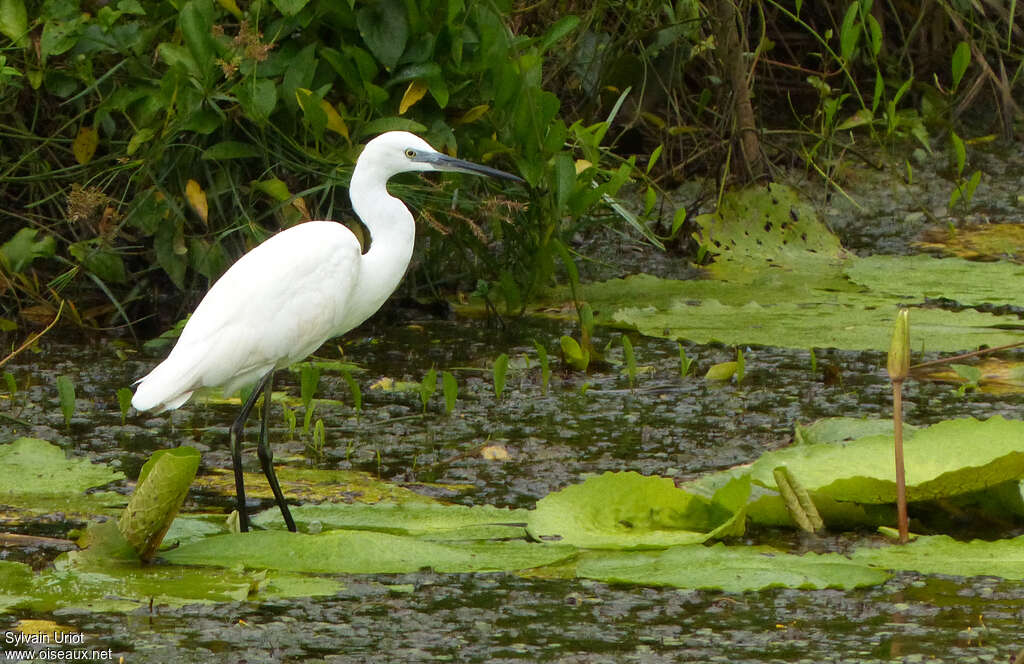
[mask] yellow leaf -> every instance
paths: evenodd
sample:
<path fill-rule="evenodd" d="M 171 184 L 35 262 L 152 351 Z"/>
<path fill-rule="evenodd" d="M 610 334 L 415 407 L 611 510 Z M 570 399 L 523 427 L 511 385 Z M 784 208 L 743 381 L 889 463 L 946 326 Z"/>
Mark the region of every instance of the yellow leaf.
<path fill-rule="evenodd" d="M 416 80 L 410 83 L 405 92 L 399 106 L 399 115 L 404 114 L 410 108 L 422 99 L 428 90 L 427 86 L 420 81 Z"/>
<path fill-rule="evenodd" d="M 321 100 L 320 104 L 327 118 L 327 129 L 333 131 L 342 136 L 347 140 L 349 139 L 349 131 L 347 125 L 344 120 L 334 107 L 334 106 L 325 100 Z"/>
<path fill-rule="evenodd" d="M 290 203 L 300 214 L 300 221 L 306 221 L 311 220 L 311 216 L 308 209 L 307 205 L 302 197 L 297 197 Z"/>
<path fill-rule="evenodd" d="M 80 164 L 87 164 L 93 157 L 97 148 L 99 139 L 97 129 L 82 126 L 72 144 L 72 150 L 76 161 Z"/>
<path fill-rule="evenodd" d="M 484 104 L 476 106 L 470 109 L 460 117 L 455 120 L 455 124 L 459 125 L 472 123 L 479 119 L 488 112 L 490 108 L 489 105 Z"/>
<path fill-rule="evenodd" d="M 243 13 L 234 0 L 217 0 L 219 5 L 238 19 L 243 19 Z"/>
<path fill-rule="evenodd" d="M 205 193 L 198 182 L 193 179 L 189 179 L 186 185 L 186 198 L 190 204 L 205 224 L 208 222 L 208 201 Z"/>
<path fill-rule="evenodd" d="M 578 176 L 580 174 L 589 168 L 593 166 L 592 162 L 584 159 L 578 159 L 575 163 L 575 171 Z"/>

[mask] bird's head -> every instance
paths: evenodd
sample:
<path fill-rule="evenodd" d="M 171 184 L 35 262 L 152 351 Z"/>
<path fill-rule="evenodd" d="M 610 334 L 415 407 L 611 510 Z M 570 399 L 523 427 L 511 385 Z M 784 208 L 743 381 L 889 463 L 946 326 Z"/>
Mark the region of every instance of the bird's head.
<path fill-rule="evenodd" d="M 402 172 L 419 171 L 452 171 L 519 181 L 524 181 L 517 176 L 492 168 L 452 157 L 437 151 L 421 138 L 411 133 L 402 131 L 393 131 L 379 135 L 367 143 L 357 162 L 357 166 L 369 166 L 384 173 L 388 177 Z"/>

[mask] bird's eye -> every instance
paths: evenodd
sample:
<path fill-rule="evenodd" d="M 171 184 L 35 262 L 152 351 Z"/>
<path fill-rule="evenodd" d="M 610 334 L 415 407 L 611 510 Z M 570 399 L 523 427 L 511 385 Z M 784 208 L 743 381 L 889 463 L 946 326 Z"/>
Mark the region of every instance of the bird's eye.
<path fill-rule="evenodd" d="M 405 151 L 405 154 L 409 159 L 413 159 L 417 156 L 417 152 L 413 149 L 408 147 Z"/>

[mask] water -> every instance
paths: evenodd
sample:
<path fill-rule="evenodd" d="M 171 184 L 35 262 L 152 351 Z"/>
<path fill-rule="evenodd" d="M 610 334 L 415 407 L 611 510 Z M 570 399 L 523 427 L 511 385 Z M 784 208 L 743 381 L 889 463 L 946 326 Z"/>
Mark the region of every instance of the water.
<path fill-rule="evenodd" d="M 322 376 L 317 396 L 340 399 L 349 405 L 319 409 L 328 442 L 319 459 L 302 458 L 309 438 L 290 432 L 276 409 L 271 437 L 279 462 L 366 471 L 455 502 L 528 508 L 548 493 L 605 470 L 633 470 L 685 480 L 752 460 L 789 442 L 794 425 L 833 415 L 888 416 L 890 392 L 882 352 L 819 351 L 813 372 L 809 352 L 767 348 L 745 348 L 746 376 L 742 384 L 710 384 L 699 377 L 712 364 L 734 359 L 734 349 L 712 345 L 686 345 L 698 375 L 680 379 L 677 343 L 632 336 L 638 364 L 645 368 L 634 389 L 616 364 L 622 357 L 618 331 L 599 330 L 595 346 L 609 346 L 609 361 L 587 374 L 561 371 L 554 350 L 559 336 L 576 332 L 561 322 L 513 322 L 504 327 L 391 306 L 343 342 L 344 357 L 362 366 L 363 413 L 354 413 L 346 384 L 337 373 Z M 881 586 L 853 591 L 776 589 L 743 594 L 611 585 L 583 580 L 524 578 L 507 574 L 437 574 L 427 571 L 418 574 L 345 577 L 345 589 L 333 597 L 142 609 L 127 615 L 64 610 L 42 616 L 23 612 L 0 614 L 0 629 L 9 629 L 18 619 L 47 618 L 85 634 L 87 648 L 110 651 L 128 662 L 599 662 L 1010 662 L 1024 647 L 1024 585 L 995 578 L 962 578 L 900 573 Z M 188 405 L 173 416 L 131 415 L 123 425 L 115 394 L 158 361 L 109 340 L 60 338 L 51 332 L 33 353 L 24 353 L 7 366 L 22 388 L 0 417 L 1 437 L 36 436 L 135 476 L 150 452 L 172 444 L 192 444 L 204 454 L 200 474 L 230 466 L 226 428 L 235 414 L 231 406 Z M 956 395 L 949 386 L 911 381 L 906 388 L 906 420 L 921 425 L 956 417 L 1020 416 L 1024 396 Z M 919 221 L 898 193 L 877 198 L 874 226 L 838 201 L 830 213 L 850 246 L 903 252 Z M 424 414 L 417 393 L 370 390 L 379 377 L 418 382 L 430 367 L 454 372 L 460 386 L 455 413 L 446 416 L 439 389 Z M 765 531 L 748 533 L 745 542 L 771 542 L 792 550 L 843 551 L 874 534 L 844 532 L 818 539 Z M 7 530 L 61 538 L 80 525 L 55 515 L 27 524 L 6 518 Z M 77 414 L 66 429 L 53 387 L 59 374 L 73 378 L 78 395 Z M 494 396 L 489 367 L 503 351 L 514 362 L 501 401 Z M 234 497 L 192 491 L 184 509 L 230 510 Z M 533 339 L 551 349 L 554 374 L 547 394 L 542 393 Z M 5 550 L 1 556 L 46 565 L 55 552 Z M 504 446 L 510 458 L 503 462 L 486 460 L 476 451 L 484 444 Z M 934 182 L 919 187 L 933 192 L 924 205 L 935 205 L 945 190 Z M 278 389 L 298 395 L 296 375 L 278 382 Z M 327 344 L 321 355 L 339 358 L 338 344 Z M 259 472 L 254 454 L 247 450 L 246 469 Z"/>

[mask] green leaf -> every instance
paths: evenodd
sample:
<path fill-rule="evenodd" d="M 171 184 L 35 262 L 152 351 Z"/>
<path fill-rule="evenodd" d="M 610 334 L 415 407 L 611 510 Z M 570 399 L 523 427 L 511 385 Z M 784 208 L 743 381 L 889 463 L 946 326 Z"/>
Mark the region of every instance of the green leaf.
<path fill-rule="evenodd" d="M 37 258 L 45 258 L 53 256 L 55 252 L 56 242 L 52 236 L 44 236 L 39 240 L 35 239 L 39 232 L 37 229 L 25 227 L 17 231 L 14 236 L 0 247 L 0 256 L 5 264 L 12 272 L 19 273 L 24 271 Z"/>
<path fill-rule="evenodd" d="M 255 78 L 251 81 L 246 80 L 232 88 L 232 93 L 238 101 L 243 111 L 248 118 L 259 125 L 265 124 L 274 110 L 277 103 L 277 88 L 273 80 L 262 78 Z"/>
<path fill-rule="evenodd" d="M 275 7 L 285 16 L 293 16 L 297 14 L 308 4 L 309 0 L 272 0 Z"/>
<path fill-rule="evenodd" d="M 548 30 L 543 37 L 539 46 L 540 53 L 544 53 L 574 30 L 580 24 L 580 17 L 573 15 L 569 15 L 563 17 L 557 21 Z"/>
<path fill-rule="evenodd" d="M 202 159 L 207 160 L 224 160 L 259 157 L 263 154 L 259 148 L 251 144 L 237 141 L 224 141 L 213 145 L 205 150 L 202 154 Z"/>
<path fill-rule="evenodd" d="M 967 42 L 960 41 L 954 51 L 951 62 L 952 80 L 952 91 L 956 91 L 970 63 L 971 55 L 969 46 Z"/>
<path fill-rule="evenodd" d="M 60 407 L 66 426 L 70 426 L 70 421 L 76 410 L 75 398 L 76 399 L 74 384 L 69 377 L 62 375 L 57 378 L 56 383 Z"/>
<path fill-rule="evenodd" d="M 700 543 L 720 535 L 742 532 L 743 510 L 750 488 L 746 478 L 739 478 L 727 484 L 710 498 L 676 488 L 672 478 L 646 477 L 634 472 L 613 473 L 608 472 L 546 496 L 540 500 L 527 521 L 527 530 L 534 539 L 553 539 L 582 548 L 604 548 L 617 549 L 666 547 L 681 544 Z"/>
<path fill-rule="evenodd" d="M 179 25 L 183 38 L 197 68 L 196 74 L 204 78 L 209 77 L 215 69 L 216 45 L 213 36 L 214 16 L 212 2 L 208 0 L 191 0 L 182 7 L 179 16 Z"/>
<path fill-rule="evenodd" d="M 181 506 L 197 471 L 200 459 L 199 451 L 187 446 L 156 451 L 143 466 L 136 488 L 127 506 L 123 511 L 118 521 L 118 526 L 122 535 L 138 554 L 141 560 L 148 561 L 152 559 Z"/>
<path fill-rule="evenodd" d="M 905 434 L 904 447 L 908 501 L 943 499 L 982 490 L 1024 477 L 1024 451 L 1019 443 L 1024 437 L 1024 422 L 996 416 L 982 422 L 973 418 L 944 421 Z M 892 434 L 871 435 L 839 444 L 833 442 L 796 445 L 762 455 L 755 463 L 739 470 L 749 474 L 754 483 L 767 488 L 775 488 L 773 469 L 785 465 L 817 502 L 819 498 L 866 504 L 895 504 L 896 490 Z M 699 481 L 714 484 L 713 475 Z M 725 476 L 732 477 L 733 473 L 728 470 Z"/>
<path fill-rule="evenodd" d="M 24 47 L 27 43 L 28 22 L 27 17 L 27 12 L 24 0 L 0 0 L 0 32 L 19 47 Z"/>
<path fill-rule="evenodd" d="M 1003 540 L 961 542 L 946 536 L 919 537 L 906 545 L 875 548 L 859 548 L 851 554 L 852 562 L 867 564 L 877 568 L 897 570 L 911 570 L 926 574 L 936 574 L 962 576 L 997 576 L 1008 579 L 1024 580 L 1024 536 Z"/>
<path fill-rule="evenodd" d="M 507 354 L 501 353 L 495 360 L 492 374 L 494 391 L 496 399 L 500 400 L 505 387 L 506 375 L 509 363 L 509 359 Z"/>
<path fill-rule="evenodd" d="M 120 255 L 99 246 L 97 241 L 88 240 L 70 244 L 67 251 L 75 258 L 88 270 L 104 281 L 116 283 L 125 283 L 127 279 L 127 271 Z"/>
<path fill-rule="evenodd" d="M 127 387 L 122 387 L 117 390 L 116 395 L 121 415 L 121 421 L 123 426 L 126 422 L 127 415 L 131 407 L 131 402 L 133 395 L 133 391 Z"/>
<path fill-rule="evenodd" d="M 445 410 L 446 414 L 451 414 L 455 407 L 458 394 L 458 387 L 457 382 L 452 373 L 445 371 L 442 374 L 442 385 L 445 402 Z"/>
<path fill-rule="evenodd" d="M 32 438 L 20 438 L 8 444 L 0 446 L 0 466 L 6 471 L 0 474 L 0 494 L 5 504 L 21 507 L 31 507 L 45 498 L 57 498 L 67 500 L 86 491 L 124 478 L 123 474 L 83 458 L 68 458 L 61 448 L 46 441 Z M 24 478 L 30 476 L 33 480 L 27 483 Z"/>
<path fill-rule="evenodd" d="M 320 373 L 319 369 L 308 364 L 303 364 L 300 370 L 300 396 L 303 407 L 308 409 L 318 386 L 320 377 Z"/>
<path fill-rule="evenodd" d="M 406 502 L 383 501 L 371 503 L 308 503 L 292 507 L 292 514 L 301 530 L 306 524 L 315 524 L 325 530 L 343 529 L 378 532 L 426 539 L 434 541 L 461 541 L 497 539 L 521 539 L 525 537 L 525 523 L 529 514 L 529 510 L 499 508 L 488 505 L 473 506 L 447 505 L 435 501 L 423 502 Z M 276 508 L 265 510 L 254 518 L 254 523 L 265 528 L 281 528 L 280 512 Z"/>
<path fill-rule="evenodd" d="M 390 71 L 394 68 L 405 49 L 409 34 L 409 29 L 405 4 L 399 0 L 380 0 L 362 7 L 356 13 L 356 22 L 361 36 L 369 49 L 380 63 Z"/>
<path fill-rule="evenodd" d="M 437 387 L 437 374 L 436 369 L 432 367 L 426 373 L 420 383 L 418 392 L 420 397 L 422 407 L 424 412 L 430 399 L 436 391 Z"/>
<path fill-rule="evenodd" d="M 519 541 L 462 543 L 451 545 L 415 538 L 368 531 L 333 530 L 314 535 L 271 530 L 210 537 L 165 553 L 163 558 L 177 565 L 207 565 L 233 567 L 241 561 L 250 568 L 329 574 L 410 573 L 430 568 L 443 573 L 514 571 L 552 564 L 573 555 L 576 550 L 570 547 L 530 543 Z"/>
<path fill-rule="evenodd" d="M 835 588 L 848 589 L 881 584 L 889 578 L 889 574 L 860 563 L 852 562 L 837 554 L 806 554 L 802 556 L 789 555 L 767 547 L 728 547 L 720 543 L 711 547 L 699 546 L 676 546 L 661 552 L 593 552 L 584 554 L 576 567 L 577 576 L 612 583 L 624 583 L 698 589 L 713 589 L 737 593 L 775 587 L 811 589 Z"/>
<path fill-rule="evenodd" d="M 362 399 L 360 387 L 349 371 L 346 370 L 342 372 L 342 376 L 349 388 L 353 401 L 353 407 L 357 412 L 361 411 L 362 403 Z"/>
<path fill-rule="evenodd" d="M 956 172 L 958 175 L 962 175 L 966 161 L 966 150 L 965 145 L 961 138 L 957 135 L 955 131 L 950 131 L 950 141 L 953 149 L 955 161 Z"/>

